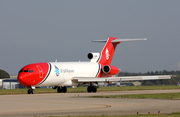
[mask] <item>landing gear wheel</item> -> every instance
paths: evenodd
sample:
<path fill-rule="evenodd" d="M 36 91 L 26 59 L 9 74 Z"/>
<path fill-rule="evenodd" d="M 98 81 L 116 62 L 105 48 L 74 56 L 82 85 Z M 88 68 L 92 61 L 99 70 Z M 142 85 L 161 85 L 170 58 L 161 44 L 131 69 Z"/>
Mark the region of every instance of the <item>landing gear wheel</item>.
<path fill-rule="evenodd" d="M 36 92 L 32 89 L 28 89 L 27 93 L 30 94 L 34 94 Z"/>
<path fill-rule="evenodd" d="M 89 85 L 87 88 L 87 92 L 90 93 L 91 93 L 91 87 Z"/>
<path fill-rule="evenodd" d="M 96 87 L 92 87 L 92 90 L 95 94 L 97 92 L 97 88 Z"/>
<path fill-rule="evenodd" d="M 66 93 L 67 91 L 67 90 L 66 86 L 60 87 L 62 86 L 58 86 L 57 89 L 58 94 L 59 93 L 63 93 L 61 92 Z"/>
<path fill-rule="evenodd" d="M 27 92 L 29 94 L 31 94 L 31 92 L 29 88 Z"/>
<path fill-rule="evenodd" d="M 62 92 L 62 87 L 58 86 L 57 88 L 57 92 L 60 93 Z"/>
<path fill-rule="evenodd" d="M 97 92 L 97 88 L 94 86 L 88 86 L 87 88 L 87 92 L 89 93 L 93 92 L 96 93 Z"/>
<path fill-rule="evenodd" d="M 32 94 L 36 93 L 35 92 L 32 88 L 31 93 Z"/>
<path fill-rule="evenodd" d="M 67 89 L 65 85 L 63 88 L 62 86 L 62 92 L 65 93 L 67 92 Z"/>

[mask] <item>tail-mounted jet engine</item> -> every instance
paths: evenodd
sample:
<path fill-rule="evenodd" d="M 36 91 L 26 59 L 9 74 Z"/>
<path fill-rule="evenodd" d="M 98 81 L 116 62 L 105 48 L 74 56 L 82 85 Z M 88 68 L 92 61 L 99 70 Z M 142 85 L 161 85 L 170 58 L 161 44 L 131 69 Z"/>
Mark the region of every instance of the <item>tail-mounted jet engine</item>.
<path fill-rule="evenodd" d="M 120 69 L 114 66 L 105 65 L 102 69 L 103 72 L 109 75 L 114 75 L 118 74 L 120 70 L 118 70 Z"/>
<path fill-rule="evenodd" d="M 100 54 L 98 53 L 89 53 L 87 56 L 89 60 L 90 58 L 91 62 L 97 62 L 97 61 L 99 58 Z"/>

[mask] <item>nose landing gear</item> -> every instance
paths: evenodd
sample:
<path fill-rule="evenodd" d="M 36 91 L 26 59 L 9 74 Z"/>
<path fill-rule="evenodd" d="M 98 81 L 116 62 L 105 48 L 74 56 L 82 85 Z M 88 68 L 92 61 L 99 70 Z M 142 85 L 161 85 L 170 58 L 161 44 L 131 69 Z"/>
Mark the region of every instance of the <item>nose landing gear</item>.
<path fill-rule="evenodd" d="M 30 94 L 34 94 L 35 93 L 34 89 L 30 88 L 31 89 L 28 89 L 27 93 Z"/>

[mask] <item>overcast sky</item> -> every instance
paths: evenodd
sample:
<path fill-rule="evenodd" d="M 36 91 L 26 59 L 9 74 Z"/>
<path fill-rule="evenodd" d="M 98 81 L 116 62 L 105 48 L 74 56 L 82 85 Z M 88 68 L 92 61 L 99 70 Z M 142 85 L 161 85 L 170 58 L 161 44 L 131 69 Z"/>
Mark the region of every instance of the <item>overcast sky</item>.
<path fill-rule="evenodd" d="M 92 43 L 91 40 L 102 40 L 112 36 L 123 39 L 126 38 L 147 38 L 147 41 L 129 42 L 125 42 L 118 45 L 112 62 L 112 65 L 116 66 L 123 71 L 132 72 L 143 72 L 161 70 L 177 70 L 180 59 L 180 0 L 100 0 L 32 0 L 1 0 L 0 3 L 0 68 L 6 71 L 10 74 L 18 74 L 18 71 L 27 64 L 39 62 L 52 62 L 56 60 L 63 62 L 66 61 L 89 61 L 86 55 L 90 52 L 100 52 L 104 45 L 104 43 Z"/>

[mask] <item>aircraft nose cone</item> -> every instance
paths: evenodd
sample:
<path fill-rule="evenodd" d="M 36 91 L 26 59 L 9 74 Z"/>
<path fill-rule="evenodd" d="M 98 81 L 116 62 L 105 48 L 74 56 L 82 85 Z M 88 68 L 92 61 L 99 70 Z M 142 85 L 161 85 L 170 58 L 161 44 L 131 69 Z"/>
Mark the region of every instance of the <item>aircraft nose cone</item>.
<path fill-rule="evenodd" d="M 47 75 L 50 71 L 50 64 L 46 63 L 32 63 L 34 64 L 30 64 L 26 66 L 21 69 L 18 75 L 18 81 L 23 85 L 27 87 L 36 86 L 41 83 L 44 82 L 45 78 L 46 80 Z"/>
<path fill-rule="evenodd" d="M 24 73 L 19 73 L 18 77 L 18 81 L 23 85 L 27 87 L 30 87 L 28 80 L 28 75 Z"/>

